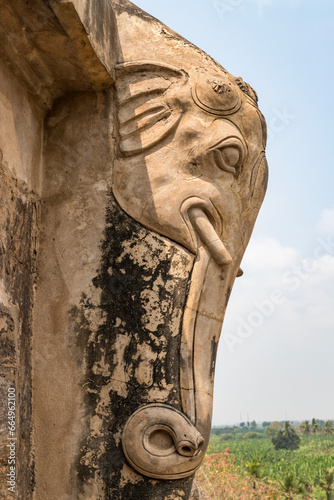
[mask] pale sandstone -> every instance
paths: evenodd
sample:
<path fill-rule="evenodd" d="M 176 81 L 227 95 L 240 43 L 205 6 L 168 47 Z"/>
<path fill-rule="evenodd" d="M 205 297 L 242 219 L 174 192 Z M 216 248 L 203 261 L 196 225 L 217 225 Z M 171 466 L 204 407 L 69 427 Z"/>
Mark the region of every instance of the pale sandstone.
<path fill-rule="evenodd" d="M 33 9 L 23 0 L 4 1 L 0 8 L 0 57 L 0 147 L 2 152 L 0 336 L 8 370 L 0 372 L 2 399 L 11 383 L 18 389 L 18 498 L 41 500 L 131 499 L 142 500 L 198 499 L 206 497 L 197 486 L 192 487 L 194 473 L 203 460 L 210 434 L 216 351 L 226 307 L 266 189 L 265 124 L 252 87 L 227 72 L 208 55 L 126 0 L 66 0 L 36 1 Z"/>

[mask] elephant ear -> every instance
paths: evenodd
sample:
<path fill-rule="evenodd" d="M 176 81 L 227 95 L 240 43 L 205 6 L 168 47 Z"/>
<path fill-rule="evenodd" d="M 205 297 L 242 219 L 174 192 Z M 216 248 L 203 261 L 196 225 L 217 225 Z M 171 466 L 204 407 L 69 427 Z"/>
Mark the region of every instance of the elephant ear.
<path fill-rule="evenodd" d="M 147 62 L 122 63 L 116 66 L 116 85 L 118 104 L 118 121 L 120 141 L 119 148 L 122 156 L 133 156 L 147 151 L 171 134 L 177 127 L 182 115 L 182 108 L 178 99 L 171 98 L 171 89 L 178 85 L 183 85 L 187 80 L 187 73 L 169 65 Z"/>

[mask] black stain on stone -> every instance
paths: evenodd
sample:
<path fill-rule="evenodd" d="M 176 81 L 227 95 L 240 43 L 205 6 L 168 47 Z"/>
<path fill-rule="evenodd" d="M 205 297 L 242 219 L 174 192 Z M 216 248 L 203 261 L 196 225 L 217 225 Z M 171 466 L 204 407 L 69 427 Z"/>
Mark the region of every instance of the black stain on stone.
<path fill-rule="evenodd" d="M 99 431 L 87 433 L 82 446 L 77 466 L 78 488 L 83 492 L 84 485 L 99 478 L 104 484 L 105 500 L 128 500 L 163 499 L 178 491 L 184 492 L 184 499 L 189 498 L 193 477 L 173 481 L 153 480 L 137 474 L 137 481 L 121 482 L 123 468 L 126 462 L 122 449 L 121 434 L 127 420 L 135 410 L 144 404 L 156 401 L 156 396 L 163 393 L 163 402 L 181 410 L 179 381 L 180 361 L 180 338 L 182 326 L 182 317 L 188 291 L 193 257 L 178 245 L 146 229 L 127 215 L 111 197 L 106 220 L 105 238 L 101 248 L 103 256 L 100 270 L 93 282 L 95 287 L 101 290 L 101 300 L 98 307 L 100 316 L 105 320 L 96 330 L 91 326 L 90 330 L 80 311 L 72 311 L 78 334 L 77 339 L 79 352 L 87 342 L 85 353 L 86 377 L 87 429 L 91 418 L 95 416 L 99 421 Z M 151 313 L 152 300 L 147 297 L 155 293 L 153 315 L 157 314 L 156 330 L 145 320 Z M 87 314 L 94 307 L 86 297 L 82 297 L 82 308 Z M 147 369 L 149 374 L 144 381 L 138 373 L 141 362 Z M 174 272 L 173 265 L 182 267 L 184 275 Z M 145 358 L 145 350 L 150 355 Z"/>
<path fill-rule="evenodd" d="M 1 304 L 0 305 L 0 335 L 3 334 L 8 334 L 14 331 L 14 321 L 9 311 L 6 307 Z"/>
<path fill-rule="evenodd" d="M 226 293 L 226 297 L 225 308 L 227 308 L 231 294 L 231 287 L 229 286 Z"/>
<path fill-rule="evenodd" d="M 84 313 L 84 309 L 73 306 L 69 312 L 69 329 L 71 332 L 75 332 L 75 338 L 68 334 L 68 339 L 69 343 L 68 348 L 72 356 L 78 367 L 82 366 L 82 362 L 84 358 L 87 344 L 88 345 L 90 333 L 91 331 L 89 322 Z M 90 303 L 85 294 L 83 294 L 82 301 L 85 302 L 85 309 L 93 309 L 93 307 Z"/>
<path fill-rule="evenodd" d="M 9 374 L 14 374 L 16 366 L 16 351 L 14 341 L 6 338 L 0 338 L 0 377 L 8 377 Z"/>
<path fill-rule="evenodd" d="M 20 469 L 18 480 L 18 495 L 27 500 L 31 499 L 34 483 L 34 468 L 31 437 L 32 429 L 32 375 L 31 370 L 32 316 L 36 267 L 37 228 L 39 215 L 39 203 L 36 196 L 28 192 L 26 186 L 23 182 L 13 179 L 5 167 L 1 165 L 0 170 L 1 179 L 0 194 L 0 232 L 1 236 L 0 245 L 0 273 L 4 288 L 13 304 L 18 307 L 17 347 L 20 354 L 19 357 L 14 357 L 13 348 L 5 339 L 3 345 L 10 359 L 14 364 L 11 369 L 17 376 L 16 391 L 20 398 L 17 419 L 17 427 L 19 431 L 17 458 Z M 13 332 L 14 327 L 13 319 L 5 315 L 5 323 L 1 323 L 2 334 Z"/>
<path fill-rule="evenodd" d="M 218 347 L 218 342 L 216 339 L 212 339 L 211 342 L 211 356 L 210 369 L 210 373 L 212 381 L 214 381 L 215 370 L 217 353 Z"/>

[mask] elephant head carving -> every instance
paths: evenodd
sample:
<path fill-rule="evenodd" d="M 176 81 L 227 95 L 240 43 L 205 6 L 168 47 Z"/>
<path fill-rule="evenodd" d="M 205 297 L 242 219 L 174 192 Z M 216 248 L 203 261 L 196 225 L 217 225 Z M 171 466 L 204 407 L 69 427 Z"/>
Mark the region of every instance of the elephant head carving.
<path fill-rule="evenodd" d="M 129 63 L 118 66 L 118 84 L 119 158 L 115 169 L 113 186 L 116 197 L 127 213 L 147 227 L 173 239 L 193 252 L 197 253 L 198 239 L 194 231 L 189 212 L 193 206 L 200 206 L 208 219 L 221 242 L 226 241 L 227 250 L 236 262 L 241 239 L 246 247 L 252 228 L 252 221 L 244 217 L 244 212 L 251 210 L 255 217 L 264 196 L 267 178 L 267 168 L 265 156 L 265 122 L 257 106 L 255 92 L 239 78 L 235 79 L 225 72 L 210 73 L 201 68 L 191 75 L 170 66 L 147 63 Z M 236 238 L 228 233 L 232 221 L 240 227 Z M 210 247 L 218 259 L 218 244 Z M 194 198 L 194 204 L 187 202 L 190 198 Z M 220 244 L 220 251 L 227 255 Z"/>
<path fill-rule="evenodd" d="M 117 84 L 119 152 L 113 175 L 113 190 L 118 203 L 129 215 L 146 227 L 173 240 L 194 254 L 194 263 L 186 307 L 184 312 L 180 356 L 180 384 L 183 414 L 166 405 L 147 405 L 129 419 L 123 434 L 123 448 L 128 460 L 135 469 L 150 477 L 173 479 L 192 474 L 201 463 L 210 436 L 215 355 L 228 298 L 235 278 L 240 272 L 240 264 L 266 191 L 267 179 L 267 164 L 265 155 L 266 133 L 265 121 L 258 108 L 256 93 L 240 78 L 235 78 L 220 67 L 213 69 L 195 68 L 189 73 L 169 65 L 146 62 L 118 64 Z M 184 431 L 188 445 L 181 446 L 180 435 Z M 137 430 L 139 418 L 143 418 L 139 438 Z M 158 443 L 162 446 L 158 454 L 157 449 Z M 136 438 L 142 445 L 135 445 Z"/>

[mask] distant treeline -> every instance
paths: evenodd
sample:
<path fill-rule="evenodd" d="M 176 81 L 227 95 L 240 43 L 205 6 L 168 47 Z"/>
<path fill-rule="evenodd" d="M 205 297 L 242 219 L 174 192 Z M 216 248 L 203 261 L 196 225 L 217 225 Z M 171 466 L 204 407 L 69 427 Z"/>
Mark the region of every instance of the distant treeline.
<path fill-rule="evenodd" d="M 284 426 L 285 421 L 269 421 L 257 422 L 254 420 L 250 422 L 241 422 L 235 425 L 217 426 L 213 426 L 211 432 L 212 435 L 220 435 L 227 434 L 225 435 L 233 434 L 244 434 L 250 431 L 255 431 L 262 434 L 270 427 L 269 434 L 271 430 L 278 430 Z M 306 420 L 302 422 L 303 421 L 292 421 L 291 423 L 296 430 L 306 434 L 305 427 L 307 431 L 309 425 L 309 431 L 310 433 L 315 431 L 318 432 L 325 429 L 327 423 L 332 421 L 327 421 L 313 418 L 312 423 Z"/>

